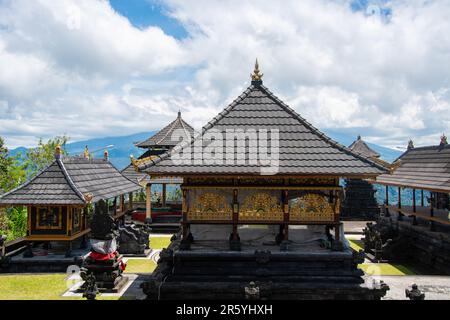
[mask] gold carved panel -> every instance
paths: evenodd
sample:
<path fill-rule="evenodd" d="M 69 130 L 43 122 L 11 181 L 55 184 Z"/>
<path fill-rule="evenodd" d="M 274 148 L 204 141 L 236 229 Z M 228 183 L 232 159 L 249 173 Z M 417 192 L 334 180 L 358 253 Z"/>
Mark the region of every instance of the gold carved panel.
<path fill-rule="evenodd" d="M 327 222 L 334 222 L 335 213 L 334 212 L 334 204 L 329 203 L 327 197 L 318 194 L 310 193 L 297 198 L 295 202 L 293 202 L 290 208 L 290 221 L 304 221 Z"/>
<path fill-rule="evenodd" d="M 283 211 L 283 207 L 278 197 L 264 192 L 258 193 L 251 193 L 246 196 L 242 204 L 240 205 L 239 218 L 240 221 L 283 221 L 284 217 Z"/>
<path fill-rule="evenodd" d="M 218 220 L 232 221 L 232 209 L 225 196 L 219 193 L 211 192 L 206 192 L 195 195 L 192 199 L 189 200 L 189 206 L 187 214 L 188 220 L 205 221 L 220 221 Z"/>

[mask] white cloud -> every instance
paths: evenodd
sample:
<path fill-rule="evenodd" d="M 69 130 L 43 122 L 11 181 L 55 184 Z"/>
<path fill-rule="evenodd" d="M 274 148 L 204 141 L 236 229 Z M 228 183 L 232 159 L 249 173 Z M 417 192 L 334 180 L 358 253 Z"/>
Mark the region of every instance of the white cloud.
<path fill-rule="evenodd" d="M 115 12 L 106 1 L 5 0 L 0 6 L 0 100 L 7 102 L 8 108 L 0 107 L 0 135 L 5 136 L 8 145 L 29 144 L 32 136 L 49 136 L 66 133 L 75 139 L 107 135 L 125 134 L 160 128 L 174 118 L 180 109 L 184 118 L 199 128 L 243 91 L 249 83 L 249 75 L 255 57 L 259 58 L 265 85 L 316 126 L 323 129 L 343 128 L 354 135 L 360 133 L 372 141 L 389 146 L 403 146 L 412 137 L 419 144 L 436 144 L 442 132 L 449 132 L 450 114 L 450 39 L 447 34 L 450 29 L 450 3 L 446 1 L 397 1 L 388 3 L 393 12 L 389 21 L 350 10 L 350 1 L 309 0 L 276 2 L 272 1 L 192 1 L 170 0 L 166 3 L 172 16 L 182 22 L 189 34 L 188 39 L 178 40 L 166 34 L 156 26 L 143 29 L 134 28 L 126 18 Z"/>

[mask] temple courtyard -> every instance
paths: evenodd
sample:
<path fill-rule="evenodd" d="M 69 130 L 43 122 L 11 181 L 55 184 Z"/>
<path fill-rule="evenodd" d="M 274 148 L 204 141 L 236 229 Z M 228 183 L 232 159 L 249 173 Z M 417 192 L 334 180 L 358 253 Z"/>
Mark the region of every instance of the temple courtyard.
<path fill-rule="evenodd" d="M 426 296 L 426 300 L 450 300 L 450 276 L 441 276 L 409 264 L 374 263 L 367 259 L 358 266 L 371 279 L 381 280 L 388 284 L 390 288 L 383 300 L 406 300 L 405 289 L 415 282 Z M 78 275 L 69 275 L 62 273 L 51 273 L 47 274 L 0 274 L 0 300 L 84 300 L 81 293 L 77 293 L 76 289 L 81 285 L 82 281 Z M 151 239 L 151 246 L 153 250 L 149 256 L 144 258 L 126 258 L 127 267 L 125 273 L 129 280 L 127 284 L 117 293 L 101 294 L 96 298 L 100 300 L 140 300 L 145 298 L 140 286 L 156 267 L 156 263 L 159 257 L 161 250 L 169 245 L 171 235 L 163 234 L 152 234 Z M 345 222 L 345 235 L 352 249 L 358 251 L 362 249 L 361 232 L 364 222 Z"/>

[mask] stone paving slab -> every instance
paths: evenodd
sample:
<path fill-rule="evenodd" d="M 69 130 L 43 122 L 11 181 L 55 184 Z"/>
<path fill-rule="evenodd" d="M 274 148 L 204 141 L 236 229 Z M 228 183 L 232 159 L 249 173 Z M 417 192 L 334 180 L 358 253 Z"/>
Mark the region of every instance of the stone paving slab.
<path fill-rule="evenodd" d="M 376 278 L 384 281 L 390 288 L 383 300 L 408 300 L 405 295 L 405 289 L 410 288 L 413 283 L 417 284 L 419 288 L 425 295 L 425 300 L 450 300 L 450 276 L 425 276 L 421 275 L 419 276 L 380 276 Z"/>

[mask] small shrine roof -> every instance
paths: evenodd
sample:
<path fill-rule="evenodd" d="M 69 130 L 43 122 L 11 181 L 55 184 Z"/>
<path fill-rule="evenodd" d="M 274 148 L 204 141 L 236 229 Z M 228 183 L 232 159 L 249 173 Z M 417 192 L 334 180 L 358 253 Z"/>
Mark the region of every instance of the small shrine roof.
<path fill-rule="evenodd" d="M 363 156 L 369 158 L 379 158 L 380 154 L 375 151 L 368 146 L 364 140 L 362 140 L 361 136 L 358 136 L 357 140 L 354 141 L 349 147 L 349 149 L 355 153 Z"/>
<path fill-rule="evenodd" d="M 194 131 L 193 127 L 183 120 L 181 116 L 181 112 L 179 112 L 178 116 L 175 120 L 148 139 L 141 142 L 134 144 L 138 147 L 142 148 L 163 147 L 169 148 L 175 146 L 178 142 L 172 140 L 172 135 L 175 130 L 181 130 L 185 132 L 186 137 L 191 137 L 194 135 Z"/>
<path fill-rule="evenodd" d="M 108 160 L 102 159 L 88 159 L 81 157 L 61 157 L 53 161 L 50 165 L 24 184 L 0 197 L 0 205 L 85 205 L 90 202 L 94 203 L 101 199 L 109 199 L 133 191 L 139 190 L 141 186 L 122 175 Z"/>

